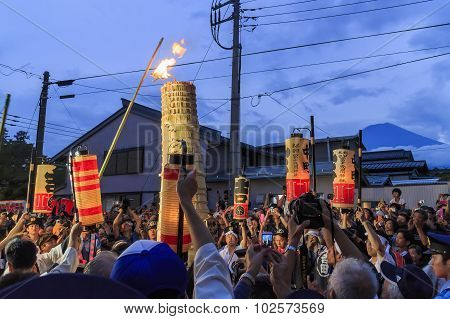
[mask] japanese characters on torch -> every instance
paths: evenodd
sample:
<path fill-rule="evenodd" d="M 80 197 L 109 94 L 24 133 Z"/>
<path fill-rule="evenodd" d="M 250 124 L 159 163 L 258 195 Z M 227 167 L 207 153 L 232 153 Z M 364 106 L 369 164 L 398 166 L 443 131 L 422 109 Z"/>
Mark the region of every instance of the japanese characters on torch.
<path fill-rule="evenodd" d="M 56 167 L 55 165 L 42 164 L 37 166 L 36 176 L 36 180 L 34 196 L 33 205 L 33 213 L 44 213 L 48 214 L 52 212 L 49 200 L 53 196 L 54 188 L 55 187 L 53 178 Z"/>
<path fill-rule="evenodd" d="M 249 188 L 250 184 L 249 180 L 241 176 L 235 179 L 234 200 L 234 219 L 239 220 L 243 220 L 248 217 L 249 195 Z"/>
<path fill-rule="evenodd" d="M 354 204 L 355 180 L 355 151 L 343 148 L 341 149 L 337 149 L 333 151 L 334 178 L 333 183 L 333 189 L 334 197 L 332 203 L 334 207 L 341 208 L 353 208 Z"/>
<path fill-rule="evenodd" d="M 287 201 L 290 201 L 309 191 L 310 186 L 309 163 L 309 141 L 303 137 L 303 135 L 299 133 L 295 133 L 285 141 L 286 153 L 286 183 Z"/>

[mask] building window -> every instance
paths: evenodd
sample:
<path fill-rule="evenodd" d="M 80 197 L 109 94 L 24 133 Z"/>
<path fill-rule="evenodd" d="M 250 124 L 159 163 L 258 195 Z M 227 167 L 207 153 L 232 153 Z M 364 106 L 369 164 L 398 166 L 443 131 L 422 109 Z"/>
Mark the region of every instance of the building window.
<path fill-rule="evenodd" d="M 142 148 L 134 148 L 132 149 L 127 149 L 114 151 L 111 156 L 110 160 L 106 168 L 105 173 L 106 176 L 117 175 L 133 174 L 137 174 L 143 172 L 143 155 L 144 153 Z M 107 152 L 104 153 L 104 158 L 106 158 Z"/>

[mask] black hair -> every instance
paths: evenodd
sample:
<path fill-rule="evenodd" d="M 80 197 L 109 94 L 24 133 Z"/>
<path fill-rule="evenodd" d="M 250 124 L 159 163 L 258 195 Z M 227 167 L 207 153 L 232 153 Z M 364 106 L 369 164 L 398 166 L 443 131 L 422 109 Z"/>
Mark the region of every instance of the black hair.
<path fill-rule="evenodd" d="M 418 255 L 422 255 L 423 254 L 422 249 L 420 246 L 416 245 L 412 244 L 414 245 L 411 245 L 407 248 L 410 249 L 414 249 Z"/>
<path fill-rule="evenodd" d="M 35 273 L 31 272 L 12 272 L 14 273 L 9 273 L 4 275 L 0 277 L 0 290 L 15 284 L 37 276 Z"/>
<path fill-rule="evenodd" d="M 394 188 L 392 191 L 392 195 L 395 191 L 396 192 L 399 194 L 400 197 L 402 194 L 402 193 L 400 189 L 399 188 Z"/>
<path fill-rule="evenodd" d="M 405 240 L 410 242 L 410 244 L 413 240 L 413 237 L 411 233 L 406 229 L 404 228 L 402 228 L 398 230 L 397 233 L 398 235 L 398 233 L 402 233 L 405 238 Z"/>
<path fill-rule="evenodd" d="M 11 263 L 15 270 L 19 270 L 32 268 L 35 264 L 37 260 L 37 248 L 34 243 L 28 240 L 16 239 L 8 244 L 5 250 L 6 252 L 6 260 Z"/>
<path fill-rule="evenodd" d="M 387 218 L 386 220 L 385 218 L 385 226 L 387 222 L 390 221 L 393 223 L 394 232 L 398 229 L 398 225 L 396 221 L 397 220 L 395 220 L 391 218 Z"/>
<path fill-rule="evenodd" d="M 113 244 L 111 251 L 115 253 L 119 256 L 131 245 L 129 243 L 125 241 L 120 241 L 120 240 Z"/>

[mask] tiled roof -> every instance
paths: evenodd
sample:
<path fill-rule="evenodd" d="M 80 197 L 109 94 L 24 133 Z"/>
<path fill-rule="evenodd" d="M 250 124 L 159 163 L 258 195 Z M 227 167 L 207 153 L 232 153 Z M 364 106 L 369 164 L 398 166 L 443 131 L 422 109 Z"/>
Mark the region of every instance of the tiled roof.
<path fill-rule="evenodd" d="M 394 170 L 403 169 L 423 169 L 427 170 L 427 168 L 426 161 L 408 161 L 406 162 L 390 162 L 386 163 L 370 162 L 363 162 L 363 169 L 368 170 L 376 171 L 377 170 L 391 170 L 396 169 Z"/>

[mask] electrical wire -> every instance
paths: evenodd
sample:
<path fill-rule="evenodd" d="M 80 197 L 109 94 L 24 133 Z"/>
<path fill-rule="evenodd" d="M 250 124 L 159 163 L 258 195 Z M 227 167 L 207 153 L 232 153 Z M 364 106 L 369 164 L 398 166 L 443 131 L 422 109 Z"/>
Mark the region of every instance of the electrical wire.
<path fill-rule="evenodd" d="M 405 65 L 419 62 L 423 61 L 437 58 L 445 56 L 450 55 L 450 51 L 446 53 L 440 54 L 428 57 L 407 61 L 385 66 L 358 72 L 340 76 L 328 79 L 317 81 L 305 84 L 290 87 L 276 90 L 272 91 L 269 93 L 264 93 L 263 96 L 268 96 L 273 94 L 287 91 L 314 85 L 337 80 L 370 73 L 378 71 L 392 68 Z M 251 98 L 256 95 L 244 97 L 242 98 Z"/>
<path fill-rule="evenodd" d="M 274 25 L 286 24 L 302 22 L 318 20 L 347 16 L 359 14 L 368 13 L 399 8 L 409 6 L 432 2 L 436 0 L 423 0 L 419 1 L 402 4 L 384 7 L 372 9 L 357 11 L 338 14 L 316 17 L 299 19 L 283 21 L 272 22 L 253 24 L 244 25 L 241 27 L 254 27 Z M 256 19 L 260 17 L 255 16 L 253 17 L 245 17 L 248 19 Z"/>
<path fill-rule="evenodd" d="M 433 50 L 437 50 L 446 48 L 450 48 L 450 45 L 443 46 L 410 50 L 399 51 L 369 56 L 361 57 L 356 57 L 344 59 L 341 59 L 312 63 L 297 65 L 259 70 L 244 72 L 241 73 L 241 75 L 250 75 L 262 73 L 280 71 L 300 68 L 318 66 L 339 63 L 347 62 L 364 59 L 369 59 L 390 56 L 412 53 L 423 52 Z M 100 90 L 80 93 L 75 95 L 81 95 L 94 94 L 108 92 L 114 92 L 128 94 L 132 94 L 129 92 L 123 92 L 122 90 L 128 89 L 132 89 L 132 87 L 128 88 L 110 89 L 106 89 L 78 84 L 74 84 L 82 87 L 95 88 Z M 220 75 L 202 78 L 198 78 L 197 81 L 218 79 L 231 77 L 231 75 Z M 200 100 L 228 100 L 230 99 L 224 98 L 197 98 Z M 155 95 L 147 95 L 154 97 L 160 97 Z"/>
<path fill-rule="evenodd" d="M 77 122 L 75 120 L 66 104 L 60 99 L 58 99 L 65 109 L 67 113 L 71 119 L 73 124 L 77 127 L 77 129 L 81 131 L 81 129 Z M 59 89 L 54 87 L 55 86 L 51 86 L 56 94 L 60 96 Z"/>
<path fill-rule="evenodd" d="M 256 17 L 267 17 L 285 15 L 286 15 L 309 12 L 318 11 L 337 8 L 345 7 L 350 6 L 367 3 L 382 1 L 380 0 L 364 0 L 366 1 L 361 1 L 331 6 L 321 7 L 317 8 L 305 9 L 296 11 L 277 13 L 259 15 Z M 244 9 L 241 11 L 255 11 L 252 9 Z M 243 16 L 243 18 L 251 18 L 253 17 L 249 17 Z"/>
<path fill-rule="evenodd" d="M 15 68 L 5 64 L 0 64 L 0 67 L 6 68 L 12 71 L 14 72 L 12 73 L 19 72 L 24 74 L 28 77 L 26 78 L 34 77 L 38 78 L 42 80 L 43 78 L 43 77 L 39 75 L 32 72 L 26 71 L 22 69 L 18 68 Z"/>
<path fill-rule="evenodd" d="M 358 40 L 389 35 L 430 29 L 450 26 L 450 23 L 440 23 L 442 24 L 437 24 L 420 27 L 399 30 L 379 33 L 364 35 L 338 39 L 317 42 L 302 44 L 286 47 L 271 49 L 260 51 L 245 53 L 241 56 L 244 57 L 283 51 L 303 48 L 336 43 Z M 141 72 L 145 70 L 141 69 L 139 70 L 135 70 L 104 74 L 88 76 L 71 79 L 73 81 L 77 81 L 81 80 L 97 78 L 127 74 Z M 177 67 L 193 65 L 201 63 L 205 63 L 214 62 L 231 59 L 231 56 L 227 56 L 225 57 L 219 57 L 215 58 L 207 59 L 203 61 L 195 61 L 183 63 L 173 66 Z M 126 89 L 131 89 L 136 87 L 130 87 Z M 160 85 L 161 84 L 157 84 L 153 86 Z M 153 85 L 147 85 L 148 87 Z"/>
<path fill-rule="evenodd" d="M 227 101 L 225 102 L 212 110 L 208 112 L 200 117 L 199 116 L 199 120 L 204 118 L 209 115 L 215 112 L 228 103 L 230 101 Z"/>
<path fill-rule="evenodd" d="M 56 128 L 60 128 L 69 129 L 75 131 L 77 131 L 73 133 L 86 132 L 86 130 L 79 129 L 62 125 L 57 124 L 53 123 L 46 122 L 46 126 L 55 126 L 55 130 Z M 16 115 L 12 114 L 7 114 L 7 117 L 11 117 L 16 118 L 23 120 L 35 122 L 39 122 L 36 120 L 32 119 Z M 2 114 L 1 112 L 0 114 Z"/>
<path fill-rule="evenodd" d="M 67 131 L 51 127 L 49 127 L 45 126 L 46 130 L 46 133 L 48 130 L 52 130 L 51 132 L 57 133 L 61 132 L 69 134 L 77 137 L 81 136 L 81 133 L 77 133 L 69 131 Z M 12 122 L 12 124 L 16 123 L 23 124 L 28 124 L 28 123 L 22 120 L 12 119 L 8 119 L 6 120 Z M 34 123 L 31 125 L 38 128 L 38 125 Z"/>
<path fill-rule="evenodd" d="M 275 5 L 267 6 L 260 7 L 252 9 L 244 9 L 247 10 L 253 11 L 257 10 L 261 10 L 265 9 L 282 7 L 294 5 L 299 4 L 309 3 L 314 2 L 321 1 L 319 0 L 302 0 L 304 1 L 299 1 L 288 3 Z"/>
<path fill-rule="evenodd" d="M 64 136 L 74 138 L 79 138 L 79 136 L 76 136 L 68 135 L 58 132 L 58 133 L 46 130 L 46 134 L 47 133 L 60 136 Z M 12 127 L 15 127 L 27 129 L 27 128 L 28 127 L 15 124 L 6 123 L 5 125 Z M 38 127 L 34 128 L 34 127 L 30 129 L 36 132 L 37 128 Z M 27 134 L 28 136 L 28 133 Z"/>

